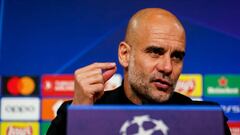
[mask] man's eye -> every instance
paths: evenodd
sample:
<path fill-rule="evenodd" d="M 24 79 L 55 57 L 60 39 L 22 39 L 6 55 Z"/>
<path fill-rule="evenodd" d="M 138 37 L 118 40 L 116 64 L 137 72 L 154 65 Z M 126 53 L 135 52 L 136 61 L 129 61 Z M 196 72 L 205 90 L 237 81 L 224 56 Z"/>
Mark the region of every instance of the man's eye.
<path fill-rule="evenodd" d="M 164 54 L 164 51 L 155 49 L 152 50 L 147 53 L 149 53 L 151 57 L 156 58 Z"/>
<path fill-rule="evenodd" d="M 171 57 L 174 61 L 179 62 L 183 61 L 185 54 L 185 52 L 180 51 L 176 51 L 172 53 L 171 56 Z"/>
<path fill-rule="evenodd" d="M 155 58 L 159 57 L 159 53 L 153 52 L 149 52 L 150 56 L 154 58 Z"/>
<path fill-rule="evenodd" d="M 179 54 L 175 54 L 171 57 L 175 60 L 178 61 L 182 61 L 183 59 L 183 55 Z"/>
<path fill-rule="evenodd" d="M 150 55 L 150 56 L 154 58 L 157 58 L 161 55 L 165 53 L 163 52 L 165 52 L 163 48 L 152 46 L 149 47 L 144 50 L 145 52 L 146 53 Z"/>
<path fill-rule="evenodd" d="M 150 56 L 154 58 L 158 58 L 160 56 L 164 54 L 164 51 L 156 49 L 154 49 L 149 51 L 146 53 L 150 54 Z"/>

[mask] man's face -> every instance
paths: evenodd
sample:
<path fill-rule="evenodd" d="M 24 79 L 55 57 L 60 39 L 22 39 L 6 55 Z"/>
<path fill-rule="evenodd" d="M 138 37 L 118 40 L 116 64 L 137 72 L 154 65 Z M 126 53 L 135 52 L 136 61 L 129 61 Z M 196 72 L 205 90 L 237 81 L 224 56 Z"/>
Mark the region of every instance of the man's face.
<path fill-rule="evenodd" d="M 131 50 L 129 63 L 128 70 L 128 80 L 131 88 L 142 100 L 146 101 L 163 102 L 169 99 L 174 90 L 175 85 L 182 70 L 184 54 L 185 50 L 185 36 L 183 31 L 179 32 L 174 30 L 164 30 L 156 28 L 150 28 L 144 32 L 143 36 L 139 36 L 138 42 L 133 46 L 131 46 Z"/>

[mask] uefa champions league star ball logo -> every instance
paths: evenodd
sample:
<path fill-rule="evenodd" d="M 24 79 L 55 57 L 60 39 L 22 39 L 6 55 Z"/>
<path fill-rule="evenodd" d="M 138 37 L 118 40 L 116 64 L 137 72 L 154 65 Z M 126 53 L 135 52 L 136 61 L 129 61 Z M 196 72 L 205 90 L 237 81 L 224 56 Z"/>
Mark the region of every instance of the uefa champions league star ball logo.
<path fill-rule="evenodd" d="M 161 120 L 153 119 L 148 116 L 150 115 L 144 115 L 140 116 L 134 116 L 133 120 L 128 120 L 124 122 L 120 129 L 120 135 L 154 135 L 158 134 L 164 135 L 168 135 L 168 131 L 169 129 L 165 123 Z"/>

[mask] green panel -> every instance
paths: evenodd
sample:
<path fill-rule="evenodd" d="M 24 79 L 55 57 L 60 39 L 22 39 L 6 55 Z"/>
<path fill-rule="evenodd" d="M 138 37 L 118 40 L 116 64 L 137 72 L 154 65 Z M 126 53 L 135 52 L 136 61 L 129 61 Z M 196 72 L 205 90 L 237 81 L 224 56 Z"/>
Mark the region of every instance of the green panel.
<path fill-rule="evenodd" d="M 41 135 L 46 135 L 48 129 L 50 125 L 50 122 L 42 122 L 41 125 Z"/>
<path fill-rule="evenodd" d="M 204 79 L 204 96 L 213 97 L 239 97 L 240 95 L 240 75 L 206 75 Z"/>

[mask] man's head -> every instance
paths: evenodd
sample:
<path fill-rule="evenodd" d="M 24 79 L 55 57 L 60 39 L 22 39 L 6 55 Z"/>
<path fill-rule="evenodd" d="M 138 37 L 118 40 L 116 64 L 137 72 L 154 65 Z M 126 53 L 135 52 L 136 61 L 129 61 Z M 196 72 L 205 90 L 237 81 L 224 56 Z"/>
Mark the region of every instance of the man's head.
<path fill-rule="evenodd" d="M 120 64 L 124 67 L 124 86 L 125 92 L 130 100 L 136 103 L 140 104 L 144 102 L 163 102 L 169 99 L 169 98 L 173 92 L 175 85 L 182 70 L 184 53 L 185 53 L 185 32 L 183 27 L 176 17 L 168 11 L 162 9 L 156 8 L 149 8 L 141 10 L 134 15 L 130 20 L 128 26 L 126 34 L 125 41 L 121 42 L 119 46 L 119 60 Z"/>

